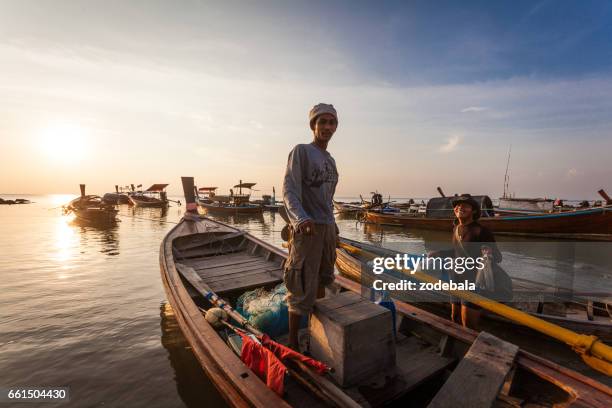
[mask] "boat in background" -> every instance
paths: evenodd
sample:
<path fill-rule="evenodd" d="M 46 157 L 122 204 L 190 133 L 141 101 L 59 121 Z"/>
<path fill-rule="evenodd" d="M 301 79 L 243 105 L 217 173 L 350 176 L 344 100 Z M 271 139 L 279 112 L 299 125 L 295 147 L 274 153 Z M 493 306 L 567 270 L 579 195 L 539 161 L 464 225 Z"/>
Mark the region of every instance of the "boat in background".
<path fill-rule="evenodd" d="M 214 201 L 213 199 L 216 195 L 216 191 L 219 187 L 202 187 L 198 189 L 196 187 L 196 197 L 199 203 L 213 203 Z M 229 196 L 217 196 L 223 201 L 229 202 Z"/>
<path fill-rule="evenodd" d="M 340 214 L 353 213 L 365 211 L 365 209 L 361 203 L 357 202 L 352 202 L 348 203 L 340 201 L 333 200 L 333 205 L 336 212 Z"/>
<path fill-rule="evenodd" d="M 142 207 L 163 208 L 169 206 L 169 202 L 165 188 L 170 184 L 154 184 L 146 190 L 141 192 L 135 192 L 129 195 L 129 199 L 132 204 L 137 207 Z"/>
<path fill-rule="evenodd" d="M 238 194 L 234 194 L 233 189 L 230 189 L 230 195 L 216 195 L 217 187 L 207 187 L 200 189 L 194 188 L 197 200 L 198 209 L 204 214 L 263 214 L 263 209 L 262 205 L 250 202 L 250 194 L 243 194 L 242 189 L 252 190 L 256 183 L 245 183 L 241 182 L 233 187 L 239 189 Z M 204 197 L 200 198 L 199 192 L 205 193 Z"/>
<path fill-rule="evenodd" d="M 366 211 L 376 211 L 386 213 L 396 213 L 401 211 L 400 205 L 407 209 L 408 203 L 396 204 L 389 199 L 387 202 L 384 202 L 383 197 L 379 192 L 371 192 L 372 197 L 371 197 L 370 201 L 366 201 L 360 194 L 360 202 L 351 202 L 349 203 L 333 200 L 333 206 L 337 214 L 360 213 Z"/>
<path fill-rule="evenodd" d="M 534 236 L 545 238 L 552 238 L 612 241 L 612 206 L 587 208 L 550 214 L 498 216 L 495 212 L 489 196 L 471 196 L 480 203 L 482 210 L 482 215 L 478 222 L 488 228 L 496 234 Z M 367 222 L 383 225 L 398 226 L 408 228 L 447 231 L 451 232 L 453 228 L 454 215 L 451 201 L 456 197 L 434 197 L 427 202 L 426 214 L 385 214 L 377 212 L 368 211 L 364 217 Z"/>
<path fill-rule="evenodd" d="M 0 198 L 0 205 L 11 205 L 28 204 L 32 203 L 30 200 L 26 199 L 22 199 L 20 198 L 12 200 L 7 200 Z"/>
<path fill-rule="evenodd" d="M 74 214 L 77 219 L 91 223 L 112 223 L 117 221 L 116 216 L 118 212 L 114 205 L 104 202 L 100 196 L 94 195 L 85 195 L 85 184 L 80 184 L 80 189 L 81 195 L 62 207 L 63 212 L 65 215 L 70 214 Z"/>
<path fill-rule="evenodd" d="M 605 407 L 612 406 L 612 389 L 601 383 L 528 352 L 486 333 L 476 333 L 405 302 L 393 301 L 398 324 L 396 336 L 391 336 L 388 347 L 395 346 L 395 369 L 391 372 L 367 378 L 358 384 L 343 388 L 332 381 L 328 374 L 319 375 L 293 360 L 284 362 L 290 369 L 290 375 L 283 378 L 285 392 L 280 395 L 272 391 L 241 359 L 242 350 L 235 332 L 249 333 L 257 338 L 261 331 L 232 308 L 232 302 L 249 290 L 274 287 L 282 282 L 286 252 L 243 231 L 219 222 L 187 212 L 183 219 L 167 233 L 160 246 L 160 272 L 166 295 L 181 329 L 203 369 L 231 406 L 278 407 L 355 407 L 362 406 L 375 407 L 394 404 L 438 407 L 455 405 L 460 400 L 466 406 L 582 406 Z M 337 296 L 338 300 L 348 299 L 347 293 L 365 294 L 367 300 L 369 290 L 343 276 L 337 276 L 334 291 L 328 291 L 328 296 Z M 216 330 L 202 312 L 215 306 L 223 308 L 231 318 L 229 326 L 221 323 Z M 185 177 L 183 183 L 188 209 L 194 205 L 193 178 Z M 287 339 L 281 335 L 276 340 L 282 344 Z"/>
<path fill-rule="evenodd" d="M 251 202 L 254 204 L 258 204 L 262 206 L 264 210 L 275 212 L 279 210 L 283 205 L 283 204 L 276 201 L 275 188 L 273 187 L 272 191 L 272 195 L 262 195 L 262 200 L 255 200 Z"/>
<path fill-rule="evenodd" d="M 121 204 L 130 204 L 128 193 L 121 192 L 118 185 L 115 185 L 115 193 L 105 193 L 103 197 L 102 196 L 103 201 L 107 203 L 116 205 Z"/>

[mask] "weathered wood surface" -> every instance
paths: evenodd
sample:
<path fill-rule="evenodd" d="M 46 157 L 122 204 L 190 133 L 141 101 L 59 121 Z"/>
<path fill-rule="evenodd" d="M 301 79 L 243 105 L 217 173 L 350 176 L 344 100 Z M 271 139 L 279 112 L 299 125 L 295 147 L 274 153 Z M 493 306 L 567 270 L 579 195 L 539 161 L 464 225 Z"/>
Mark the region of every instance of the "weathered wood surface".
<path fill-rule="evenodd" d="M 397 362 L 398 371 L 404 382 L 406 390 L 411 390 L 455 364 L 457 360 L 455 358 L 442 356 L 437 351 L 435 346 L 430 346 L 419 350 L 417 343 L 418 339 L 412 337 L 403 340 L 396 346 Z"/>
<path fill-rule="evenodd" d="M 462 360 L 428 406 L 432 408 L 461 407 L 469 408 L 480 407 L 490 407 L 496 399 L 505 380 L 513 365 L 518 350 L 517 346 L 502 340 L 485 332 L 481 332 Z"/>
<path fill-rule="evenodd" d="M 389 310 L 360 297 L 357 293 L 344 292 L 334 297 L 323 299 L 316 302 L 314 311 L 310 320 L 311 352 L 314 357 L 323 361 L 336 370 L 332 375 L 338 383 L 345 387 L 354 385 L 373 376 L 395 376 L 395 346 L 392 328 L 391 314 Z"/>

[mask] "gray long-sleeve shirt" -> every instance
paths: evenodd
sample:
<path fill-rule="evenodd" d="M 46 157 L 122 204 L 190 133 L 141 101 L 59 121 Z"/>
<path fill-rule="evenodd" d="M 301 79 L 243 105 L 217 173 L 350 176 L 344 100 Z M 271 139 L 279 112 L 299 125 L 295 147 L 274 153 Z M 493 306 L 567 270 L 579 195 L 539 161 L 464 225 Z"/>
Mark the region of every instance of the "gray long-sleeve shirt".
<path fill-rule="evenodd" d="M 333 198 L 338 180 L 338 174 L 335 162 L 329 152 L 323 150 L 314 144 L 314 143 L 296 145 L 289 155 L 283 186 L 283 198 L 286 209 L 293 226 L 296 227 L 301 223 L 308 219 L 317 224 L 333 224 L 335 221 L 333 213 Z"/>

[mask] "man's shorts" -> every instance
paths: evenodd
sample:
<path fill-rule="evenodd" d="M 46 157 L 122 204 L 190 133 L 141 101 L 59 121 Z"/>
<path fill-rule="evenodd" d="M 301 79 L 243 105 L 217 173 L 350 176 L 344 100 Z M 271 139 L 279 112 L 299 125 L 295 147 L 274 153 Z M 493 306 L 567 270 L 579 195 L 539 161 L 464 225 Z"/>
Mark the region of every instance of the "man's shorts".
<path fill-rule="evenodd" d="M 284 273 L 284 281 L 288 290 L 287 301 L 289 311 L 296 314 L 306 315 L 312 312 L 319 286 L 326 286 L 334 281 L 334 266 L 336 258 L 336 224 L 315 224 L 313 233 L 309 235 L 293 233 L 290 242 L 289 256 L 285 264 Z"/>

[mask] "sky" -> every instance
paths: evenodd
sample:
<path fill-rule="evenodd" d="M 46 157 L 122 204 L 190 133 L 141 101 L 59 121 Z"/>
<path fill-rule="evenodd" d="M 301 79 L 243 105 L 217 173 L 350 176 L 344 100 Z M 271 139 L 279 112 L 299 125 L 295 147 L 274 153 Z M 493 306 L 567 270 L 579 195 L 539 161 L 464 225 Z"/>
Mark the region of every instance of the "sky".
<path fill-rule="evenodd" d="M 336 196 L 354 196 L 376 190 L 393 197 L 431 197 L 440 185 L 446 193 L 501 195 L 510 145 L 510 191 L 518 196 L 593 199 L 600 187 L 612 192 L 612 2 L 602 1 L 330 1 L 210 1 L 0 1 L 0 193 L 78 193 L 78 183 L 87 183 L 89 194 L 113 191 L 114 185 L 170 183 L 170 194 L 180 194 L 180 176 L 195 176 L 197 185 L 215 185 L 224 193 L 240 180 L 257 183 L 258 193 L 280 192 L 288 153 L 297 144 L 312 141 L 307 112 L 317 102 L 333 103 L 339 114 L 339 128 L 328 146 L 341 174 Z"/>

